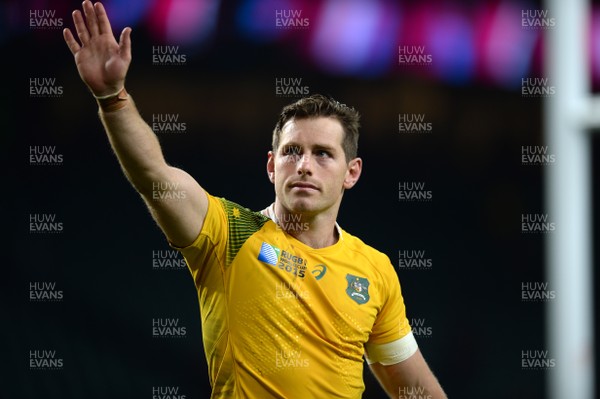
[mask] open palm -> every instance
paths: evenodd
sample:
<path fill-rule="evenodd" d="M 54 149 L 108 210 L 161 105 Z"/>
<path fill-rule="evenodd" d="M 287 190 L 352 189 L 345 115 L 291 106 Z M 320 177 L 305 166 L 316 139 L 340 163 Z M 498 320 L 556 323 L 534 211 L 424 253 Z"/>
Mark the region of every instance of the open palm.
<path fill-rule="evenodd" d="M 73 21 L 81 44 L 75 39 L 71 31 L 67 27 L 63 32 L 64 38 L 75 59 L 76 65 L 80 76 L 95 96 L 104 96 L 117 93 L 124 85 L 125 77 L 131 61 L 131 51 L 130 28 L 126 28 L 122 31 L 118 44 L 115 40 L 107 14 L 102 4 L 98 2 L 94 4 L 87 0 L 83 4 L 83 11 L 85 15 L 85 22 L 81 12 L 77 10 L 73 12 Z"/>

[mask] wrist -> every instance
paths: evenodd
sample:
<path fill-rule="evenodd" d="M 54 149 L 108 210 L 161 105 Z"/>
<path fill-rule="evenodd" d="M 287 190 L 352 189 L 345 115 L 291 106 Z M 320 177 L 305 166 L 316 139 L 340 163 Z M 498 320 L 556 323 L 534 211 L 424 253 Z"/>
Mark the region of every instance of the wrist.
<path fill-rule="evenodd" d="M 123 108 L 127 105 L 129 97 L 127 92 L 124 87 L 116 93 L 108 95 L 102 96 L 94 96 L 100 108 L 104 112 L 113 112 Z"/>

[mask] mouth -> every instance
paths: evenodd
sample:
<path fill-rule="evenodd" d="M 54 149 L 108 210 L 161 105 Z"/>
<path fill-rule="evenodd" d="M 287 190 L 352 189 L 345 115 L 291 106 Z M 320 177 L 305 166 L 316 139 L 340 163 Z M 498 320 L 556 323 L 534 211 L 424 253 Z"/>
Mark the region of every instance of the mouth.
<path fill-rule="evenodd" d="M 318 191 L 319 189 L 316 185 L 306 182 L 295 182 L 291 184 L 288 186 L 292 189 L 305 190 L 313 190 Z"/>

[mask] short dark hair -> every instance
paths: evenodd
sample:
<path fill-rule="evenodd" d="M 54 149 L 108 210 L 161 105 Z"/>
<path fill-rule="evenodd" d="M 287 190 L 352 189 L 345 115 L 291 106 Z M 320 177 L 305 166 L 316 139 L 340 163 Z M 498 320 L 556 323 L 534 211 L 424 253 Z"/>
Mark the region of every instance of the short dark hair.
<path fill-rule="evenodd" d="M 278 148 L 282 129 L 287 122 L 292 119 L 304 119 L 320 117 L 333 117 L 337 119 L 343 127 L 344 135 L 342 142 L 342 147 L 345 153 L 346 161 L 356 158 L 357 154 L 360 123 L 360 115 L 355 109 L 339 102 L 330 97 L 319 94 L 313 94 L 286 106 L 282 110 L 273 132 L 272 145 L 274 153 Z"/>

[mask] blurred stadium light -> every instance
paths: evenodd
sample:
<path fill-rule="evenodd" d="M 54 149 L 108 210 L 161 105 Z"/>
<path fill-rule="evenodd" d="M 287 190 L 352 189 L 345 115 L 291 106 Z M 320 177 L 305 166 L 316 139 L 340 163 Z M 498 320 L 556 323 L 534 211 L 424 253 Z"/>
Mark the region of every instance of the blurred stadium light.
<path fill-rule="evenodd" d="M 234 10 L 233 22 L 240 39 L 258 44 L 276 43 L 295 48 L 298 59 L 325 73 L 369 78 L 394 74 L 420 73 L 449 84 L 485 84 L 518 91 L 521 77 L 541 74 L 541 48 L 544 37 L 541 29 L 528 30 L 518 27 L 521 9 L 537 7 L 529 1 L 505 0 L 465 3 L 454 1 L 395 2 L 380 0 L 326 0 L 319 2 L 304 0 L 241 0 L 228 6 Z M 194 53 L 215 37 L 219 23 L 224 23 L 221 17 L 223 4 L 218 0 L 105 0 L 105 5 L 112 18 L 114 30 L 119 31 L 125 26 L 143 26 L 154 40 L 167 44 L 175 44 L 187 47 Z M 28 24 L 23 21 L 26 15 L 16 15 L 24 6 L 21 1 L 9 0 L 0 4 L 1 15 L 6 19 L 0 26 L 0 43 L 16 36 L 28 33 Z M 437 58 L 430 68 L 397 68 L 398 46 L 403 45 L 422 45 Z M 589 60 L 593 86 L 600 87 L 600 7 L 594 6 L 589 32 L 591 56 Z M 301 30 L 279 29 L 274 23 L 277 10 L 299 10 L 309 21 L 311 29 Z M 57 4 L 49 0 L 28 0 L 28 9 L 55 9 L 69 26 L 71 10 L 79 6 L 79 2 Z"/>
<path fill-rule="evenodd" d="M 216 29 L 219 11 L 220 2 L 217 0 L 167 0 L 155 1 L 148 15 L 152 34 L 161 41 L 168 44 L 176 44 L 189 47 L 194 46 L 200 46 L 212 37 Z"/>

